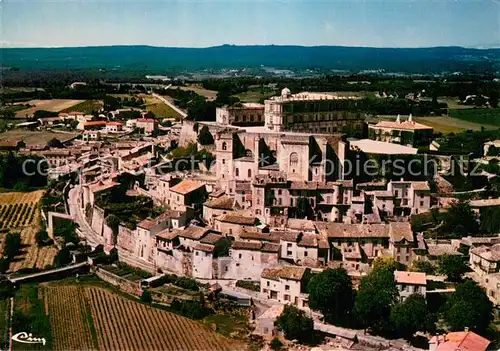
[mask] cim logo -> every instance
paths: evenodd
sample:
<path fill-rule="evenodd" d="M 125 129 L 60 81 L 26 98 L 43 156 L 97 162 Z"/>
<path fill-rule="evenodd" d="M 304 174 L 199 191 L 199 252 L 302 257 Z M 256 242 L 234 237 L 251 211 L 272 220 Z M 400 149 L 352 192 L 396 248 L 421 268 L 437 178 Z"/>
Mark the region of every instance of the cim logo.
<path fill-rule="evenodd" d="M 32 333 L 21 332 L 12 336 L 12 340 L 20 343 L 29 344 L 41 344 L 45 346 L 46 344 L 46 339 L 44 338 L 33 337 Z"/>

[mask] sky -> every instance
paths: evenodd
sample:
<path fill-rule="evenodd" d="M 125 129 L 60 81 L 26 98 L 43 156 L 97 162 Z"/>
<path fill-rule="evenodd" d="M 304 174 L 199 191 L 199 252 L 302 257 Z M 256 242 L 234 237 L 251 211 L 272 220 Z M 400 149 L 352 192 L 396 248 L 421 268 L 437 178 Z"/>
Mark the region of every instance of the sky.
<path fill-rule="evenodd" d="M 61 0 L 0 0 L 1 19 L 0 28 L 0 43 L 5 47 L 40 47 L 126 45 L 145 45 L 179 47 L 205 47 L 225 44 L 246 45 L 328 45 L 386 47 L 420 47 L 441 46 L 500 47 L 500 0 L 457 0 L 453 1 L 423 0 L 381 0 L 377 1 L 335 0 L 310 1 L 288 0 L 275 1 L 267 0 L 228 0 L 224 1 L 206 0 L 175 1 L 171 0 L 89 0 L 83 1 Z"/>

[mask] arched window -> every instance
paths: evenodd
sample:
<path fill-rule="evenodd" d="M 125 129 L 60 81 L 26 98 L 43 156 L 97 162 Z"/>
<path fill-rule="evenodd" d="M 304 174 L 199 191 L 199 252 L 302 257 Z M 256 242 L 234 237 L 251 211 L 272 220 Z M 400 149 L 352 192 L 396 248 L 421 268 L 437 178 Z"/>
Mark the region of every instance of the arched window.
<path fill-rule="evenodd" d="M 248 169 L 248 177 L 251 178 L 252 177 L 252 173 L 251 169 Z"/>
<path fill-rule="evenodd" d="M 292 152 L 290 155 L 290 157 L 289 162 L 290 166 L 294 166 L 298 164 L 298 158 L 299 158 L 297 153 L 296 152 Z"/>
<path fill-rule="evenodd" d="M 239 168 L 236 168 L 235 171 L 236 178 L 237 177 L 239 176 Z"/>
<path fill-rule="evenodd" d="M 224 142 L 222 144 L 222 150 L 227 150 L 227 144 L 228 143 Z"/>

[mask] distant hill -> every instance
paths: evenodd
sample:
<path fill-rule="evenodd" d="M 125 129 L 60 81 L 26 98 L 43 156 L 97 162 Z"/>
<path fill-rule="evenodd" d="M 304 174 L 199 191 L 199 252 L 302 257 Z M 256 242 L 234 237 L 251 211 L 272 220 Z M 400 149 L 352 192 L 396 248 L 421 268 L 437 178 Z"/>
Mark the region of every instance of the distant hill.
<path fill-rule="evenodd" d="M 477 49 L 457 47 L 413 48 L 381 48 L 322 46 L 309 47 L 297 46 L 244 46 L 224 45 L 210 48 L 179 48 L 140 46 L 114 46 L 63 48 L 5 48 L 0 50 L 2 66 L 23 69 L 104 69 L 161 71 L 166 70 L 189 70 L 189 69 L 258 67 L 263 66 L 288 69 L 301 69 L 312 68 L 349 70 L 354 71 L 380 69 L 392 72 L 419 72 L 423 73 L 449 71 L 495 71 L 500 69 L 500 49 Z"/>

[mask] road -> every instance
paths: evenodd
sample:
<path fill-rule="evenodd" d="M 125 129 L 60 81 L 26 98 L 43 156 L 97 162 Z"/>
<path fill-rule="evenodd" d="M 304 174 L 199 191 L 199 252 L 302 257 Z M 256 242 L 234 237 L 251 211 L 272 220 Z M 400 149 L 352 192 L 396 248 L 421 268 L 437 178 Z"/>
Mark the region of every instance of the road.
<path fill-rule="evenodd" d="M 52 274 L 80 268 L 88 265 L 88 263 L 86 262 L 82 262 L 80 263 L 64 267 L 54 269 L 36 273 L 26 275 L 22 276 L 9 278 L 9 279 L 12 283 L 16 283 L 20 282 L 34 278 Z"/>
<path fill-rule="evenodd" d="M 98 245 L 106 246 L 107 245 L 104 237 L 95 232 L 85 219 L 85 215 L 79 204 L 81 186 L 76 186 L 69 191 L 68 202 L 70 213 L 75 223 L 78 224 L 80 232 L 85 238 L 88 244 L 94 248 Z M 132 266 L 134 266 L 152 273 L 155 273 L 155 264 L 139 259 L 123 249 L 117 248 L 120 260 Z"/>
<path fill-rule="evenodd" d="M 183 119 L 187 117 L 187 113 L 178 107 L 167 99 L 155 93 L 153 93 L 152 96 L 160 100 L 166 104 L 178 113 L 182 118 Z"/>

